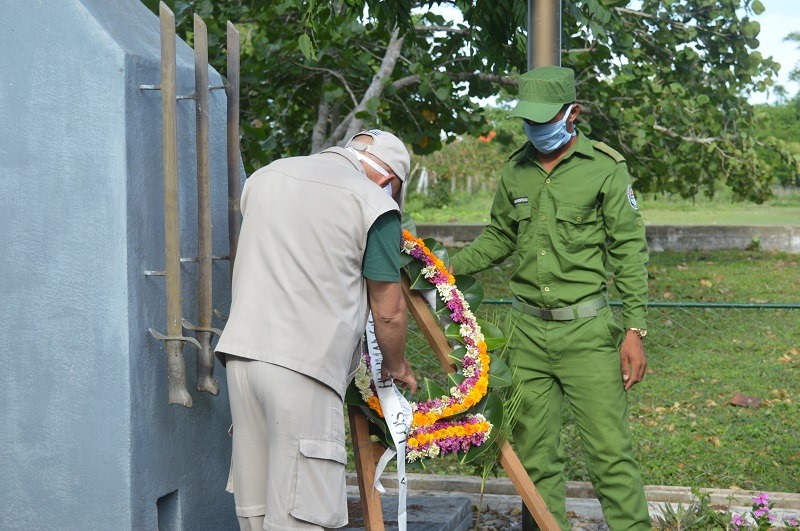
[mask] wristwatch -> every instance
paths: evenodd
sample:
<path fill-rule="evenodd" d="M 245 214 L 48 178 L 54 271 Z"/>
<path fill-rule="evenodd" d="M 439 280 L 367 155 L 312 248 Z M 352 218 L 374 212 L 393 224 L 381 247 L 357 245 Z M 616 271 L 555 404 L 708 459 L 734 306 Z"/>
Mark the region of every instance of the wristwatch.
<path fill-rule="evenodd" d="M 646 336 L 648 331 L 646 329 L 632 328 L 627 328 L 627 330 L 633 331 L 637 334 L 639 338 L 643 340 Z"/>

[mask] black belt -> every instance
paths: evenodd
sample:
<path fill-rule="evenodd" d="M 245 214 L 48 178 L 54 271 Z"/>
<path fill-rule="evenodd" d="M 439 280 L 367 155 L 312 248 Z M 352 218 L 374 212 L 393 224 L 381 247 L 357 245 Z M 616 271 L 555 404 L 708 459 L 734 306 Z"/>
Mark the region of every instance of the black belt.
<path fill-rule="evenodd" d="M 529 305 L 515 298 L 512 303 L 513 307 L 523 312 L 540 318 L 547 321 L 567 321 L 581 318 L 592 317 L 596 315 L 598 310 L 606 306 L 607 302 L 605 295 L 597 298 L 581 303 L 561 308 L 545 309 Z"/>

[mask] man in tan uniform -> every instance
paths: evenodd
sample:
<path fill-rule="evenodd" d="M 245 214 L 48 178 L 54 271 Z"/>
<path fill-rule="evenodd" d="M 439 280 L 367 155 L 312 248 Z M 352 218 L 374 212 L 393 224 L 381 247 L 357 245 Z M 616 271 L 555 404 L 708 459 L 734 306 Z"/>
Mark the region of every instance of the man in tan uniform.
<path fill-rule="evenodd" d="M 357 134 L 344 148 L 333 147 L 311 156 L 281 159 L 255 172 L 246 182 L 241 199 L 243 220 L 234 272 L 230 316 L 215 351 L 225 360 L 233 424 L 232 476 L 237 516 L 242 530 L 280 530 L 338 528 L 347 523 L 343 394 L 359 362 L 359 346 L 370 308 L 375 321 L 376 336 L 384 357 L 383 368 L 400 384 L 416 390 L 416 381 L 404 353 L 407 322 L 399 269 L 401 234 L 397 199 L 410 166 L 409 154 L 399 138 L 385 131 L 372 130 Z"/>

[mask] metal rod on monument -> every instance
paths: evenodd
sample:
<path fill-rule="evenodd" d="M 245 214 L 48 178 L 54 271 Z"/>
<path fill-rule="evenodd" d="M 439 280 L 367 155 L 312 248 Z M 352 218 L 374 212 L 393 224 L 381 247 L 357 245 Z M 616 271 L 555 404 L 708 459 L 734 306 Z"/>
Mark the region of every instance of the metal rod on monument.
<path fill-rule="evenodd" d="M 184 320 L 184 326 L 194 331 L 201 348 L 197 350 L 197 390 L 215 395 L 219 394 L 219 385 L 213 377 L 214 365 L 214 354 L 211 346 L 212 334 L 220 335 L 220 331 L 211 327 L 212 311 L 212 238 L 210 184 L 209 125 L 208 46 L 207 26 L 196 13 L 194 19 L 194 49 L 196 124 L 196 154 L 197 176 L 198 220 L 198 289 L 197 297 L 198 325 L 194 326 Z"/>
<path fill-rule="evenodd" d="M 527 65 L 529 70 L 541 66 L 561 66 L 561 0 L 528 0 L 528 30 L 527 53 Z"/>
<path fill-rule="evenodd" d="M 160 5 L 162 125 L 162 144 L 164 176 L 164 210 L 165 256 L 167 312 L 167 335 L 166 344 L 168 375 L 169 403 L 192 407 L 192 398 L 186 389 L 185 363 L 183 357 L 183 350 L 185 342 L 177 338 L 182 336 L 181 311 L 182 313 L 178 197 L 177 120 L 176 105 L 176 39 L 174 14 L 162 0 Z"/>
<path fill-rule="evenodd" d="M 229 255 L 230 273 L 232 278 L 238 244 L 241 221 L 240 199 L 241 193 L 240 164 L 239 114 L 240 110 L 239 100 L 240 80 L 240 51 L 239 32 L 229 20 L 227 26 L 227 82 L 226 86 L 227 106 L 227 160 L 228 194 L 228 223 L 230 251 Z"/>
<path fill-rule="evenodd" d="M 541 497 L 509 442 L 505 441 L 500 450 L 499 461 L 519 493 L 525 505 L 542 531 L 559 531 L 560 528 Z M 444 370 L 449 373 L 456 370 L 449 356 L 452 349 L 423 296 L 420 292 L 411 290 L 408 276 L 403 272 L 401 282 L 404 296 L 409 310 L 423 334 L 427 340 Z"/>

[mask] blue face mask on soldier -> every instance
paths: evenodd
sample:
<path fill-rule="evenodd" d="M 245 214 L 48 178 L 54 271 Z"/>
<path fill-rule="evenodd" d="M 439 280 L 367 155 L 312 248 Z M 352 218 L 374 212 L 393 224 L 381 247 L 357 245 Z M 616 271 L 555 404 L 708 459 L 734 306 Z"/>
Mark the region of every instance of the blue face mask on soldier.
<path fill-rule="evenodd" d="M 575 131 L 571 133 L 565 128 L 572 108 L 571 104 L 567 109 L 563 119 L 555 123 L 535 125 L 524 121 L 523 126 L 527 137 L 538 151 L 545 154 L 549 154 L 567 143 L 571 138 L 577 134 Z"/>

